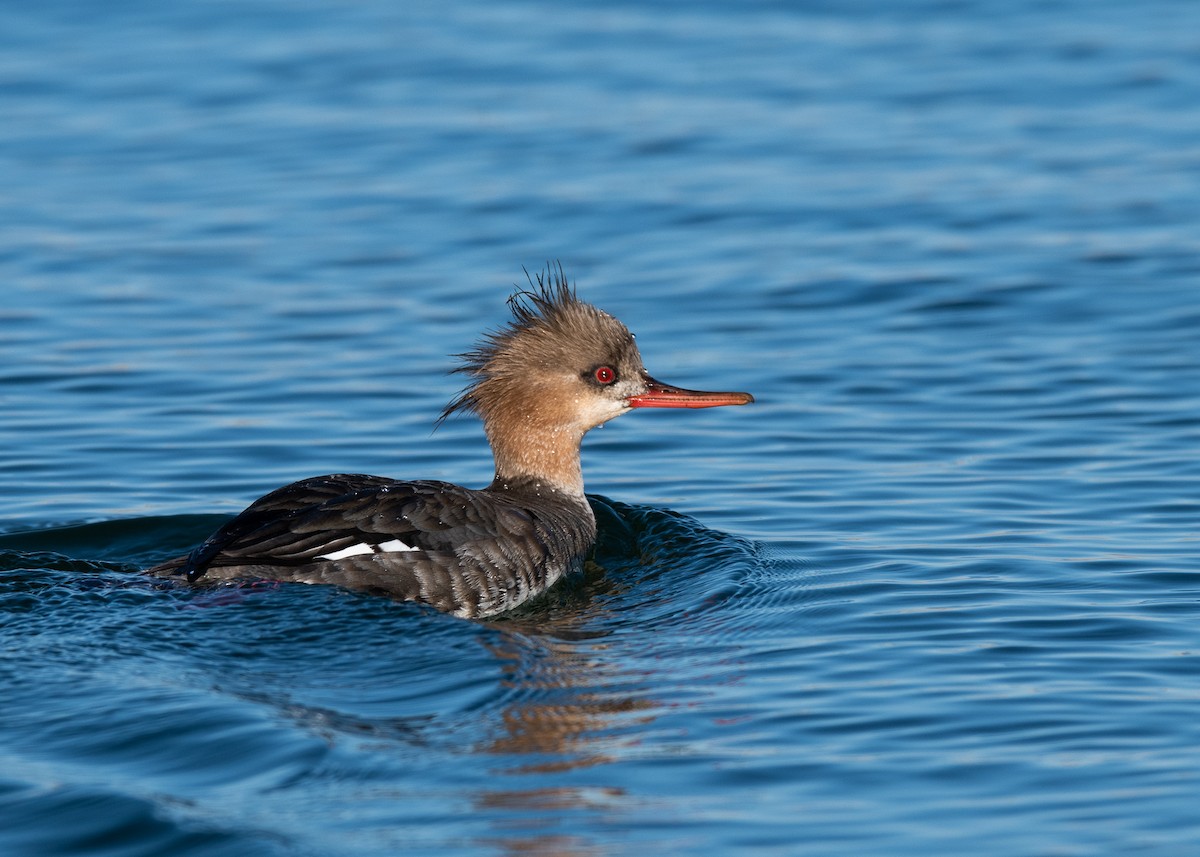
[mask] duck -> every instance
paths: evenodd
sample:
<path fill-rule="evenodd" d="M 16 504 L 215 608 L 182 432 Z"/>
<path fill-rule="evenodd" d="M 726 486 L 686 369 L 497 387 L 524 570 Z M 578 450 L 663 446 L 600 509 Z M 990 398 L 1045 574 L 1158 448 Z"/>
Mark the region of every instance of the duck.
<path fill-rule="evenodd" d="M 462 618 L 475 619 L 506 613 L 547 591 L 565 576 L 579 571 L 597 537 L 596 518 L 585 494 L 580 454 L 582 438 L 590 430 L 633 410 L 645 408 L 697 409 L 753 403 L 749 393 L 694 391 L 659 382 L 647 373 L 633 335 L 619 319 L 580 299 L 559 265 L 529 278 L 529 287 L 513 293 L 508 302 L 512 317 L 502 328 L 484 335 L 453 371 L 469 376 L 469 384 L 442 412 L 436 424 L 459 412 L 479 416 L 494 458 L 494 479 L 479 490 L 432 479 L 402 480 L 362 474 L 333 474 L 303 479 L 277 489 L 256 500 L 190 552 L 145 570 L 146 574 L 192 586 L 230 582 L 271 581 L 329 585 L 425 605 Z"/>

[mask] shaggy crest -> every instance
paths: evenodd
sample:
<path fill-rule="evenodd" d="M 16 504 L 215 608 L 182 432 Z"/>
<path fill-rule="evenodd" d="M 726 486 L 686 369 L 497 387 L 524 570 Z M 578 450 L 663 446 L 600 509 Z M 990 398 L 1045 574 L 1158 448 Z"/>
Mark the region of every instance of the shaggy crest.
<path fill-rule="evenodd" d="M 507 301 L 514 318 L 503 328 L 486 334 L 476 348 L 458 355 L 463 363 L 452 371 L 472 376 L 473 382 L 444 409 L 438 420 L 438 425 L 455 412 L 468 411 L 485 417 L 488 386 L 496 393 L 512 382 L 528 381 L 532 370 L 559 370 L 583 359 L 617 364 L 625 352 L 633 350 L 633 337 L 620 321 L 578 298 L 559 263 L 533 275 L 525 271 L 531 288 L 516 291 Z M 621 353 L 579 354 L 581 346 L 614 343 Z"/>

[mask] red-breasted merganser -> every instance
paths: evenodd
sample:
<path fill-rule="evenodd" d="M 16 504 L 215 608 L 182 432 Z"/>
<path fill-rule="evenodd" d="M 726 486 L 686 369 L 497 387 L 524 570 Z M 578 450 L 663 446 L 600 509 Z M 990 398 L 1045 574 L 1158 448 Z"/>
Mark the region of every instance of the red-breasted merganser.
<path fill-rule="evenodd" d="M 647 375 L 632 333 L 616 318 L 578 299 L 559 268 L 508 300 L 514 317 L 505 328 L 485 336 L 457 370 L 473 377 L 470 386 L 442 412 L 441 420 L 459 410 L 480 415 L 494 455 L 495 479 L 486 489 L 474 490 L 439 481 L 398 481 L 378 476 L 338 474 L 310 478 L 280 488 L 257 500 L 189 554 L 147 570 L 154 576 L 183 578 L 188 582 L 247 579 L 329 584 L 419 602 L 461 617 L 483 617 L 505 612 L 548 589 L 565 574 L 579 569 L 596 536 L 596 521 L 584 493 L 579 447 L 585 432 L 636 407 L 701 408 L 752 403 L 754 397 L 744 392 L 692 392 L 662 383 Z"/>

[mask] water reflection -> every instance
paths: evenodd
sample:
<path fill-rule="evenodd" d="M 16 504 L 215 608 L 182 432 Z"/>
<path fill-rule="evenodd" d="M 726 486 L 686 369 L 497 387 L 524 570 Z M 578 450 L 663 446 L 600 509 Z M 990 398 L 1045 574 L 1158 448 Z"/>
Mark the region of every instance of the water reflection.
<path fill-rule="evenodd" d="M 557 828 L 564 819 L 569 819 L 581 812 L 608 812 L 626 796 L 622 790 L 614 788 L 560 787 L 484 792 L 476 803 L 498 827 L 497 836 L 481 838 L 480 842 L 508 854 L 521 855 L 562 855 L 572 857 L 605 853 L 602 847 L 574 833 L 565 833 Z M 503 835 L 505 830 L 514 835 Z"/>
<path fill-rule="evenodd" d="M 497 758 L 498 787 L 481 790 L 471 800 L 484 817 L 493 819 L 497 838 L 487 843 L 514 854 L 585 855 L 599 853 L 597 846 L 562 828 L 577 813 L 611 813 L 625 803 L 626 791 L 614 786 L 530 786 L 528 778 L 592 768 L 615 761 L 614 749 L 632 740 L 626 736 L 654 720 L 661 703 L 643 694 L 645 681 L 618 666 L 619 658 L 609 656 L 611 645 L 603 640 L 568 640 L 508 632 L 484 643 L 502 667 L 501 687 L 505 697 L 493 738 L 477 747 L 477 753 Z"/>
<path fill-rule="evenodd" d="M 638 712 L 649 712 L 657 706 L 653 700 L 615 691 L 614 687 L 633 680 L 621 674 L 614 661 L 603 656 L 609 647 L 601 641 L 584 645 L 562 640 L 533 640 L 524 636 L 511 635 L 486 645 L 503 667 L 501 685 L 509 701 L 500 713 L 504 730 L 480 750 L 498 756 L 516 755 L 523 760 L 508 773 L 532 773 L 570 770 L 612 761 L 604 749 L 616 740 L 612 733 L 619 718 L 630 725 L 649 722 L 654 718 L 648 713 L 631 719 L 625 716 Z"/>

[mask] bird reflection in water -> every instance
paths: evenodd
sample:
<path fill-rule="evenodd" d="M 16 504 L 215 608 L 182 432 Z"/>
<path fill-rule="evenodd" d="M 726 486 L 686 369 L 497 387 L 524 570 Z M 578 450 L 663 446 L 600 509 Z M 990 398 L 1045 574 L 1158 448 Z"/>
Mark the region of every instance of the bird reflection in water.
<path fill-rule="evenodd" d="M 615 762 L 614 751 L 636 741 L 632 734 L 653 721 L 661 704 L 643 695 L 644 683 L 622 672 L 605 653 L 608 647 L 603 638 L 565 639 L 511 630 L 485 644 L 502 668 L 498 723 L 493 738 L 475 748 L 477 753 L 497 757 L 497 783 L 511 782 L 512 788 L 491 788 L 476 793 L 472 799 L 482 815 L 495 819 L 496 836 L 485 844 L 515 855 L 587 855 L 601 853 L 599 847 L 563 827 L 564 812 L 612 814 L 628 801 L 625 789 L 597 782 L 587 785 L 531 785 L 531 781 Z M 560 620 L 556 632 L 571 634 Z"/>

